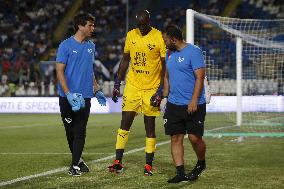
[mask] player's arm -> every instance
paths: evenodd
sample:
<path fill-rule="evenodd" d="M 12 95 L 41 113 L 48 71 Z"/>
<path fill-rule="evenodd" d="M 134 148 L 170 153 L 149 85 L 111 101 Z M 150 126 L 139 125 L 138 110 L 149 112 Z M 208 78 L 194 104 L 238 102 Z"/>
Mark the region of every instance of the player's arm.
<path fill-rule="evenodd" d="M 112 99 L 116 104 L 118 101 L 118 97 L 120 94 L 120 89 L 121 79 L 122 81 L 125 77 L 126 72 L 128 68 L 130 60 L 130 46 L 129 33 L 127 33 L 126 39 L 125 41 L 124 52 L 121 60 L 119 66 L 118 71 L 115 77 L 114 85 L 112 93 Z"/>
<path fill-rule="evenodd" d="M 168 72 L 166 69 L 165 74 L 163 80 L 163 98 L 166 97 L 167 99 L 169 92 L 169 77 Z"/>
<path fill-rule="evenodd" d="M 160 82 L 160 86 L 163 87 L 164 83 L 165 74 L 166 70 L 165 59 L 165 57 L 161 57 L 162 68 Z"/>
<path fill-rule="evenodd" d="M 58 62 L 56 64 L 56 72 L 57 78 L 63 90 L 63 91 L 66 95 L 67 99 L 69 103 L 72 107 L 72 109 L 74 112 L 78 111 L 81 107 L 81 102 L 79 98 L 80 97 L 75 97 L 70 91 L 68 87 L 64 73 L 66 65 L 66 64 Z M 83 107 L 85 103 L 83 101 L 82 103 L 82 107 Z"/>
<path fill-rule="evenodd" d="M 123 56 L 120 62 L 119 67 L 117 74 L 115 78 L 115 81 L 113 90 L 112 95 L 112 99 L 115 103 L 118 102 L 118 97 L 120 93 L 120 88 L 121 80 L 125 78 L 125 75 L 129 65 L 130 57 L 130 53 L 126 53 L 124 52 Z"/>
<path fill-rule="evenodd" d="M 128 68 L 130 60 L 130 53 L 123 53 L 123 56 L 120 62 L 120 63 L 117 74 L 117 80 L 120 81 L 124 79 L 125 77 L 126 72 Z"/>
<path fill-rule="evenodd" d="M 162 111 L 164 114 L 166 107 L 167 102 L 169 91 L 169 83 L 168 78 L 169 80 L 168 73 L 168 72 L 165 68 L 165 72 L 163 80 L 163 92 L 162 97 L 163 95 L 162 100 L 160 106 L 161 113 Z"/>
<path fill-rule="evenodd" d="M 99 84 L 97 82 L 95 77 L 94 76 L 93 85 L 94 95 L 97 99 L 99 104 L 102 106 L 106 106 L 106 98 L 101 89 Z"/>
<path fill-rule="evenodd" d="M 199 97 L 202 92 L 204 85 L 205 72 L 205 68 L 199 68 L 194 71 L 194 74 L 196 79 L 195 83 L 194 90 L 191 101 L 190 102 L 188 106 L 188 109 L 189 113 L 192 113 L 196 111 L 197 110 L 198 100 Z"/>
<path fill-rule="evenodd" d="M 162 36 L 161 34 L 160 43 L 160 56 L 162 67 L 161 77 L 160 82 L 160 86 L 163 87 L 165 75 L 166 69 L 166 64 L 165 60 L 166 62 L 167 51 L 166 46 L 162 37 Z"/>
<path fill-rule="evenodd" d="M 67 64 L 65 64 L 58 62 L 56 64 L 56 72 L 57 78 L 65 94 L 69 92 L 69 90 L 66 80 L 64 73 L 66 65 Z"/>
<path fill-rule="evenodd" d="M 97 90 L 98 91 L 101 89 L 100 86 L 97 81 L 95 77 L 94 78 L 93 83 L 94 92 L 95 94 Z"/>
<path fill-rule="evenodd" d="M 155 107 L 159 107 L 162 99 L 162 94 L 164 79 L 166 66 L 165 65 L 165 58 L 163 57 L 161 57 L 162 70 L 161 73 L 160 84 L 155 94 L 151 97 L 150 102 L 151 100 L 151 105 Z"/>

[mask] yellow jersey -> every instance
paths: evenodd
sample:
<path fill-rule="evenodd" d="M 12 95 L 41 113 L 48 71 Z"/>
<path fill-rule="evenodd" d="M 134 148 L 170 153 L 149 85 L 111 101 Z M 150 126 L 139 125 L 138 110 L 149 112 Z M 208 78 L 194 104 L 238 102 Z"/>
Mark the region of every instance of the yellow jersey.
<path fill-rule="evenodd" d="M 161 57 L 164 58 L 166 54 L 166 47 L 162 37 L 162 33 L 158 30 L 152 27 L 151 31 L 146 35 L 142 36 L 138 28 L 132 30 L 127 33 L 124 50 L 124 53 L 129 53 L 131 60 L 128 72 L 126 78 L 126 84 L 128 83 L 139 89 L 145 90 L 159 88 L 160 82 L 162 67 Z"/>

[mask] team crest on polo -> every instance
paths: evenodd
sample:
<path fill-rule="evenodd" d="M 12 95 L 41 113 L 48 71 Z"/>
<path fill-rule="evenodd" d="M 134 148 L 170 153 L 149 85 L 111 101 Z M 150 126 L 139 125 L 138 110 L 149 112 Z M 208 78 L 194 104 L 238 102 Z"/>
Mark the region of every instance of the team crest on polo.
<path fill-rule="evenodd" d="M 178 60 L 180 62 L 184 61 L 184 57 L 179 57 Z"/>
<path fill-rule="evenodd" d="M 149 49 L 149 50 L 153 50 L 155 48 L 155 44 L 149 44 L 147 45 Z"/>
<path fill-rule="evenodd" d="M 92 53 L 92 49 L 88 49 L 88 52 L 91 53 Z"/>

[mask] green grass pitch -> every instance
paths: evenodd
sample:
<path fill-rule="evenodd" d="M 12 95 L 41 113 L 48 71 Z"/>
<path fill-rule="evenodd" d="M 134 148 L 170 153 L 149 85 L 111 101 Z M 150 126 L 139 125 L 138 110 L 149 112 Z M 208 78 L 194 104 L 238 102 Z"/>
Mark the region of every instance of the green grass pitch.
<path fill-rule="evenodd" d="M 175 168 L 172 162 L 169 143 L 165 142 L 170 138 L 164 135 L 162 116 L 157 118 L 156 125 L 157 142 L 162 144 L 157 147 L 154 164 L 154 174 L 151 178 L 143 176 L 143 168 L 145 161 L 144 150 L 140 149 L 145 146 L 145 134 L 142 114 L 136 117 L 131 130 L 126 150 L 132 152 L 125 155 L 123 162 L 126 168 L 125 172 L 119 175 L 108 172 L 107 168 L 113 161 L 112 155 L 114 155 L 115 149 L 116 132 L 120 124 L 121 114 L 99 115 L 90 115 L 87 130 L 87 137 L 83 157 L 89 164 L 91 172 L 75 178 L 71 177 L 64 171 L 59 172 L 35 178 L 28 178 L 27 176 L 43 173 L 67 166 L 70 162 L 70 156 L 65 136 L 65 132 L 61 122 L 60 115 L 28 114 L 0 114 L 0 188 L 107 188 L 188 188 L 197 189 L 214 188 L 218 189 L 243 188 L 257 189 L 262 188 L 284 188 L 284 137 L 245 137 L 244 140 L 238 142 L 234 136 L 222 137 L 204 137 L 207 144 L 207 168 L 198 181 L 178 184 L 169 184 L 165 181 L 175 175 Z M 208 114 L 206 120 L 206 131 L 226 126 L 233 125 L 223 114 Z M 185 166 L 187 171 L 193 168 L 196 158 L 186 138 L 185 141 Z M 24 177 L 27 179 L 8 185 L 2 185 L 6 182 Z"/>

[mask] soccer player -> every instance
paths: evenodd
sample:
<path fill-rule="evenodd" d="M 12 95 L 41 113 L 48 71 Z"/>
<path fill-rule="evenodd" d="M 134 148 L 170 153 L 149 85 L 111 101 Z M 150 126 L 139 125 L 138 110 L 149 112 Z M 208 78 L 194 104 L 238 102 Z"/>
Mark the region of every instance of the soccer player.
<path fill-rule="evenodd" d="M 163 36 L 165 43 L 168 49 L 166 57 L 166 71 L 164 84 L 163 95 L 168 97 L 165 110 L 164 119 L 165 135 L 170 135 L 171 141 L 171 149 L 172 157 L 176 167 L 177 175 L 171 179 L 168 180 L 168 183 L 176 183 L 184 181 L 191 181 L 196 180 L 201 173 L 206 168 L 205 157 L 206 145 L 202 138 L 204 131 L 204 124 L 206 112 L 206 106 L 204 94 L 204 89 L 205 65 L 204 58 L 201 50 L 197 46 L 184 42 L 180 28 L 174 25 L 166 26 Z M 188 134 L 188 138 L 196 154 L 198 160 L 196 165 L 192 171 L 187 175 L 185 174 L 184 165 L 184 150 L 183 141 L 186 133 Z M 162 107 L 165 103 L 161 103 Z"/>
<path fill-rule="evenodd" d="M 127 70 L 129 70 L 126 77 L 126 84 L 123 95 L 122 110 L 122 118 L 120 127 L 118 130 L 116 144 L 116 158 L 113 165 L 108 167 L 111 172 L 121 173 L 123 170 L 122 160 L 125 147 L 128 140 L 129 131 L 135 116 L 138 113 L 143 113 L 146 133 L 146 146 L 145 150 L 146 154 L 146 163 L 144 167 L 144 175 L 150 176 L 153 174 L 152 169 L 152 164 L 154 156 L 156 142 L 155 125 L 155 117 L 160 115 L 159 106 L 162 94 L 162 85 L 165 69 L 165 65 L 164 65 L 166 49 L 161 32 L 150 25 L 150 13 L 146 10 L 142 10 L 137 13 L 136 16 L 137 27 L 127 33 L 125 44 L 123 57 L 120 63 L 113 91 L 113 101 L 117 103 L 117 98 L 119 94 L 120 82 L 124 77 Z M 128 68 L 130 60 L 130 67 Z"/>
<path fill-rule="evenodd" d="M 74 21 L 75 35 L 72 36 L 60 43 L 57 53 L 56 62 L 56 69 L 57 77 L 59 82 L 58 87 L 60 112 L 65 129 L 67 139 L 72 156 L 72 162 L 68 174 L 74 176 L 80 176 L 82 172 L 89 172 L 89 169 L 81 157 L 85 142 L 86 132 L 86 127 L 90 111 L 91 103 L 91 98 L 95 95 L 100 105 L 106 105 L 106 99 L 94 77 L 93 67 L 95 48 L 95 44 L 90 39 L 94 30 L 95 18 L 91 15 L 86 13 L 82 13 L 75 16 Z"/>

